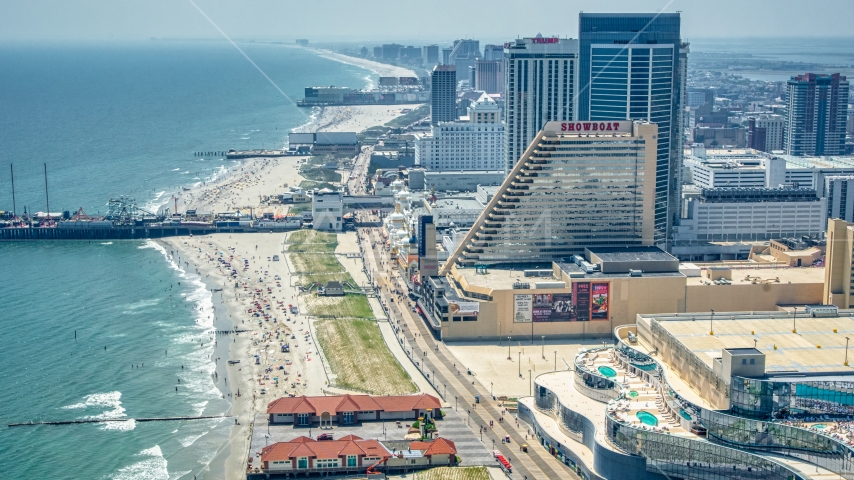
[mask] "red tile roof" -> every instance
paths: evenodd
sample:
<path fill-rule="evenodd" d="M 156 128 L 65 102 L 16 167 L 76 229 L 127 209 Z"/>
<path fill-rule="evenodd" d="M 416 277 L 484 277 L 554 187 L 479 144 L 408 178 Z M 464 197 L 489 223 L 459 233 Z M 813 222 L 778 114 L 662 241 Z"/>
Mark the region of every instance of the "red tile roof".
<path fill-rule="evenodd" d="M 383 411 L 391 412 L 412 411 L 416 409 L 423 409 L 430 408 L 437 409 L 441 406 L 438 398 L 432 396 L 427 394 L 422 394 L 418 395 L 392 396 L 372 397 L 378 403 Z"/>
<path fill-rule="evenodd" d="M 428 408 L 439 409 L 440 405 L 439 399 L 427 394 L 418 395 L 388 396 L 353 395 L 331 396 L 312 396 L 286 397 L 280 398 L 268 404 L 267 414 L 286 414 L 309 413 L 319 417 L 323 412 L 328 412 L 332 415 L 347 411 L 371 411 L 402 412 Z"/>
<path fill-rule="evenodd" d="M 261 461 L 265 462 L 286 460 L 297 457 L 307 457 L 319 459 L 332 459 L 347 455 L 359 455 L 380 456 L 391 454 L 378 440 L 366 440 L 354 435 L 349 435 L 340 440 L 326 441 L 316 441 L 306 437 L 300 437 L 288 442 L 278 442 L 263 449 Z"/>
<path fill-rule="evenodd" d="M 455 455 L 457 452 L 454 442 L 440 437 L 431 442 L 431 444 L 424 453 L 426 455 L 441 455 L 445 454 L 450 455 Z"/>

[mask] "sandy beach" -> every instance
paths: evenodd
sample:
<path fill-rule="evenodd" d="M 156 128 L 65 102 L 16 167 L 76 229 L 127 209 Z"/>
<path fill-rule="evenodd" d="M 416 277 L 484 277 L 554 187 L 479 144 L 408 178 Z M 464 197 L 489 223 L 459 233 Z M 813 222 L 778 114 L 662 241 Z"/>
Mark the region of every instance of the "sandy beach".
<path fill-rule="evenodd" d="M 298 297 L 298 289 L 292 285 L 291 268 L 284 252 L 287 233 L 245 233 L 171 238 L 160 240 L 167 251 L 186 268 L 199 274 L 212 293 L 215 306 L 215 324 L 218 331 L 241 331 L 217 335 L 212 361 L 217 365 L 213 381 L 233 404 L 230 413 L 236 420 L 227 445 L 220 450 L 210 465 L 206 478 L 242 478 L 255 414 L 266 410 L 266 404 L 276 398 L 288 395 L 320 395 L 345 391 L 329 388 L 328 374 L 319 355 L 311 320 L 303 314 L 305 310 Z M 179 211 L 191 209 L 207 213 L 253 210 L 256 215 L 264 212 L 285 213 L 287 206 L 261 206 L 261 197 L 284 192 L 288 187 L 297 186 L 304 178 L 298 174 L 299 165 L 306 157 L 248 159 L 235 162 L 214 180 L 176 194 Z M 329 107 L 318 113 L 314 125 L 323 126 L 324 130 L 355 131 L 384 123 L 398 116 L 406 106 Z M 435 394 L 430 385 L 407 360 L 387 322 L 381 329 L 388 345 L 421 390 Z M 338 255 L 359 251 L 354 233 L 339 235 Z M 362 270 L 362 259 L 342 259 L 342 264 L 359 281 L 368 281 Z M 374 300 L 371 305 L 378 317 L 383 316 L 381 307 Z M 289 343 L 290 353 L 281 352 L 282 343 Z M 292 314 L 289 305 L 296 305 L 300 313 Z M 273 255 L 279 255 L 280 261 L 272 261 Z"/>
<path fill-rule="evenodd" d="M 320 56 L 348 64 L 359 66 L 369 70 L 373 71 L 380 76 L 397 77 L 415 77 L 419 76 L 413 70 L 403 67 L 396 66 L 374 61 L 358 57 L 349 56 L 323 49 L 312 49 L 320 55 Z"/>

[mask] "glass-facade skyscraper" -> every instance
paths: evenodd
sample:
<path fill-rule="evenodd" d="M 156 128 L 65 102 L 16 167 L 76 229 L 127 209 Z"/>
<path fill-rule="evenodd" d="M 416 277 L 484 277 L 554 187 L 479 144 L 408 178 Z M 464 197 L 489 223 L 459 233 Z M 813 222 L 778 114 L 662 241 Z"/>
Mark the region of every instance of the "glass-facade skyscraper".
<path fill-rule="evenodd" d="M 687 47 L 680 39 L 680 14 L 599 14 L 581 13 L 579 23 L 578 119 L 599 121 L 616 120 L 645 120 L 658 124 L 658 143 L 654 214 L 655 244 L 668 248 L 672 224 L 680 211 L 680 179 L 683 136 L 681 123 L 687 53 Z"/>

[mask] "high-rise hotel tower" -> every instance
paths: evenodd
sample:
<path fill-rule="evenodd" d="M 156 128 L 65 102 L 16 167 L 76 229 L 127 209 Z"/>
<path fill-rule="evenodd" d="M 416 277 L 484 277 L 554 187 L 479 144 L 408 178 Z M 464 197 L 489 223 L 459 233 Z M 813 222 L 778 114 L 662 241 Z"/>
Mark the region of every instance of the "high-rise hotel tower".
<path fill-rule="evenodd" d="M 527 147 L 546 122 L 574 120 L 578 40 L 538 36 L 531 38 L 518 39 L 505 45 L 505 110 L 506 172 L 511 171 Z"/>
<path fill-rule="evenodd" d="M 680 182 L 683 134 L 681 121 L 688 47 L 680 41 L 680 14 L 600 14 L 580 13 L 579 24 L 578 119 L 583 121 L 644 120 L 658 124 L 657 160 L 655 170 L 654 234 L 656 244 L 665 247 L 674 221 L 680 212 L 681 186 Z"/>
<path fill-rule="evenodd" d="M 454 264 L 461 266 L 515 264 L 541 264 L 583 253 L 585 248 L 604 247 L 648 246 L 653 244 L 654 216 L 653 206 L 655 192 L 658 143 L 657 125 L 645 122 L 619 121 L 585 122 L 548 122 L 532 141 L 467 235 L 447 261 L 442 273 L 447 273 Z"/>

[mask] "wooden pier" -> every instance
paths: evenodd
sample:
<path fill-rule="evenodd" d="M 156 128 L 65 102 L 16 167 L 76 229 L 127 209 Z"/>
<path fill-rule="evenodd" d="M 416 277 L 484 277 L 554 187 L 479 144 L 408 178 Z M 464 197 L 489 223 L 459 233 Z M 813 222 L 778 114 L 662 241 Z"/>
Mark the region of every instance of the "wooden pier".
<path fill-rule="evenodd" d="M 0 241 L 60 240 L 125 240 L 159 238 L 177 236 L 204 235 L 216 233 L 234 233 L 255 232 L 252 228 L 237 227 L 229 228 L 210 226 L 133 226 L 116 225 L 111 227 L 73 228 L 40 227 L 28 228 L 0 228 Z"/>

